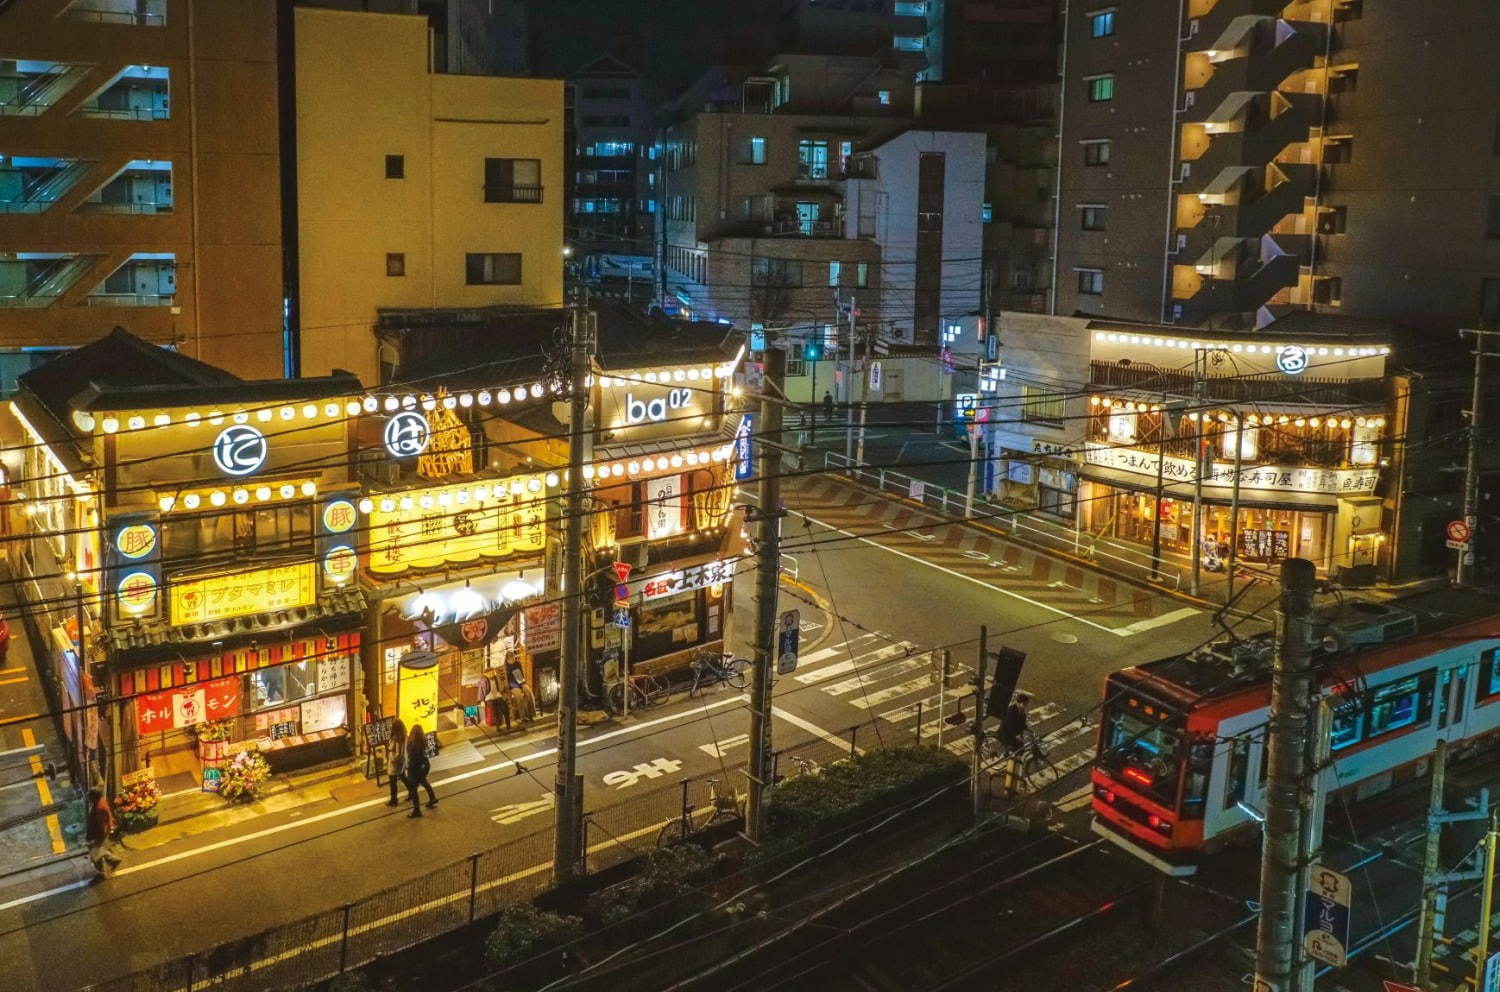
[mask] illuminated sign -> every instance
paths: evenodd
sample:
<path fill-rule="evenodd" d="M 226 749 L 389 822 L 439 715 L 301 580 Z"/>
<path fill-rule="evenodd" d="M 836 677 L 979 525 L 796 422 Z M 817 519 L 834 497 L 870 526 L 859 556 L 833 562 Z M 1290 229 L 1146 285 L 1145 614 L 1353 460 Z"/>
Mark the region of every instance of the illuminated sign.
<path fill-rule="evenodd" d="M 142 737 L 169 730 L 179 729 L 205 722 L 235 716 L 240 713 L 240 678 L 230 676 L 194 686 L 140 695 L 136 701 L 137 730 Z"/>
<path fill-rule="evenodd" d="M 401 412 L 392 416 L 385 426 L 383 436 L 385 448 L 394 458 L 408 458 L 418 456 L 426 449 L 431 438 L 431 430 L 425 416 L 414 412 Z"/>
<path fill-rule="evenodd" d="M 157 530 L 149 524 L 138 523 L 128 525 L 118 530 L 115 536 L 115 546 L 121 557 L 134 561 L 147 557 L 156 549 Z"/>
<path fill-rule="evenodd" d="M 1276 353 L 1276 365 L 1279 370 L 1289 375 L 1296 375 L 1304 372 L 1309 363 L 1308 353 L 1303 347 L 1292 345 L 1287 345 L 1278 349 Z"/>
<path fill-rule="evenodd" d="M 645 422 L 660 422 L 666 420 L 669 412 L 688 409 L 692 404 L 692 392 L 685 388 L 674 388 L 667 391 L 664 395 L 646 399 L 637 398 L 633 393 L 627 391 L 625 401 L 625 422 L 630 425 Z"/>
<path fill-rule="evenodd" d="M 341 585 L 348 581 L 354 574 L 357 563 L 357 556 L 354 550 L 347 545 L 338 545 L 328 549 L 323 558 L 323 571 L 330 581 L 337 585 Z"/>
<path fill-rule="evenodd" d="M 344 499 L 337 499 L 326 504 L 322 512 L 322 520 L 324 528 L 330 533 L 336 534 L 347 532 L 353 528 L 357 519 L 355 506 L 351 501 Z"/>
<path fill-rule="evenodd" d="M 682 533 L 684 526 L 686 496 L 683 491 L 683 476 L 672 475 L 649 480 L 645 483 L 647 494 L 645 508 L 648 539 L 655 539 L 673 536 Z"/>
<path fill-rule="evenodd" d="M 713 561 L 679 570 L 653 575 L 628 583 L 629 591 L 646 602 L 701 588 L 721 585 L 731 580 L 734 568 L 735 559 Z"/>
<path fill-rule="evenodd" d="M 414 567 L 422 568 L 492 557 L 542 551 L 546 542 L 545 524 L 547 497 L 544 475 L 526 475 L 475 486 L 471 483 L 372 497 L 369 518 L 369 570 L 373 573 L 398 573 Z"/>
<path fill-rule="evenodd" d="M 735 461 L 734 476 L 737 481 L 747 480 L 753 476 L 753 414 L 745 413 L 742 417 L 734 438 L 734 455 Z"/>
<path fill-rule="evenodd" d="M 689 434 L 716 427 L 716 423 L 703 422 L 717 413 L 717 390 L 713 370 L 683 367 L 652 371 L 629 371 L 618 377 L 605 377 L 601 380 L 599 425 L 605 432 L 615 432 L 635 438 L 661 437 L 677 434 Z"/>
<path fill-rule="evenodd" d="M 170 590 L 170 621 L 175 626 L 206 622 L 311 605 L 316 600 L 316 562 L 306 561 L 293 564 L 193 578 L 173 578 Z"/>
<path fill-rule="evenodd" d="M 268 446 L 264 434 L 254 427 L 246 425 L 235 425 L 224 429 L 218 436 L 212 448 L 213 457 L 216 464 L 226 474 L 237 476 L 251 474 L 262 467 L 268 455 Z"/>
<path fill-rule="evenodd" d="M 141 614 L 151 610 L 154 605 L 158 590 L 158 584 L 154 575 L 145 571 L 135 571 L 124 576 L 117 585 L 118 608 L 130 614 Z"/>
<path fill-rule="evenodd" d="M 1373 492 L 1379 481 L 1378 468 L 1334 469 L 1269 465 L 1241 466 L 1240 484 L 1249 489 L 1332 494 L 1367 494 Z M 1168 483 L 1192 482 L 1194 478 L 1194 459 L 1169 456 L 1158 467 L 1158 454 L 1144 449 L 1087 442 L 1083 451 L 1085 463 L 1155 479 L 1160 478 Z M 1203 478 L 1207 485 L 1232 486 L 1235 474 L 1234 462 L 1214 461 Z"/>
<path fill-rule="evenodd" d="M 409 732 L 419 724 L 427 732 L 435 731 L 439 688 L 438 680 L 439 668 L 437 655 L 427 651 L 411 651 L 400 659 L 397 695 L 397 715 Z"/>

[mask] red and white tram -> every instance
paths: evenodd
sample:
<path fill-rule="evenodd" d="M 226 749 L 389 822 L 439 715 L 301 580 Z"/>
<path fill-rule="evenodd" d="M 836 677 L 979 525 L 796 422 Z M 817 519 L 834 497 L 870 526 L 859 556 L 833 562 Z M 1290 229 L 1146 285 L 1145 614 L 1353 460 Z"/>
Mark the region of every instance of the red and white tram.
<path fill-rule="evenodd" d="M 1092 771 L 1094 831 L 1163 871 L 1184 876 L 1237 832 L 1258 831 L 1267 771 L 1265 736 L 1270 698 L 1271 635 L 1267 634 L 1121 670 L 1107 677 L 1095 763 Z M 1500 730 L 1500 599 L 1458 590 L 1441 590 L 1380 604 L 1353 602 L 1319 613 L 1318 633 L 1323 643 L 1313 661 L 1322 693 L 1335 701 L 1327 789 L 1362 798 L 1424 773 L 1438 738 L 1462 748 Z"/>

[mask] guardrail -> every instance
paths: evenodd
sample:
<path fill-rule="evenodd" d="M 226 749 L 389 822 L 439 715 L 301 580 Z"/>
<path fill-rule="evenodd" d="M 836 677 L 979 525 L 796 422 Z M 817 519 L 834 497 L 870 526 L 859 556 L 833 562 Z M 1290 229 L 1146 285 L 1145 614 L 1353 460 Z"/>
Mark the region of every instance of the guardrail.
<path fill-rule="evenodd" d="M 1181 589 L 1183 572 L 1167 561 L 1154 562 L 1152 556 L 1132 547 L 1103 539 L 1076 526 L 1068 527 L 992 501 L 987 496 L 976 493 L 972 516 L 1005 534 L 1103 566 L 1122 567 L 1135 571 L 1142 570 L 1175 590 Z M 859 483 L 939 511 L 942 515 L 969 518 L 966 494 L 895 470 L 865 465 L 832 451 L 823 451 L 824 469 L 835 470 Z"/>

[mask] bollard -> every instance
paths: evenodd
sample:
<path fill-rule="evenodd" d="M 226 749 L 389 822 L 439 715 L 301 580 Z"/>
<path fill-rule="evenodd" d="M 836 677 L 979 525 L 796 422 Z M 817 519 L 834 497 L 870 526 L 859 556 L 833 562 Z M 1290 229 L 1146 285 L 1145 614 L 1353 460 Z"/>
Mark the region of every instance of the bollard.
<path fill-rule="evenodd" d="M 352 909 L 352 903 L 345 903 L 342 908 L 343 912 L 343 922 L 340 952 L 339 974 L 345 973 L 347 961 L 350 916 Z"/>
<path fill-rule="evenodd" d="M 850 733 L 851 737 L 850 742 L 850 752 L 849 756 L 852 760 L 855 757 L 857 752 L 856 745 L 858 726 L 858 724 L 850 728 Z"/>
<path fill-rule="evenodd" d="M 923 712 L 922 701 L 918 700 L 915 705 L 916 709 L 916 742 L 920 744 L 922 731 L 922 716 Z"/>

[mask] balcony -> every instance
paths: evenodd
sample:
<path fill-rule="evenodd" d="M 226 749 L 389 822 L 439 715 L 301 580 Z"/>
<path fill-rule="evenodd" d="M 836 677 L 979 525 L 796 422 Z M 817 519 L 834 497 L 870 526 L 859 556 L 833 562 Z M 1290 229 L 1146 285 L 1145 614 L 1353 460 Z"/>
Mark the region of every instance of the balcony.
<path fill-rule="evenodd" d="M 145 121 L 170 119 L 169 70 L 165 67 L 138 65 L 129 65 L 122 70 L 109 83 L 79 107 L 78 114 L 83 117 Z"/>
<path fill-rule="evenodd" d="M 161 27 L 167 22 L 166 0 L 74 0 L 61 14 L 62 18 L 69 20 L 105 24 Z"/>
<path fill-rule="evenodd" d="M 539 185 L 512 185 L 493 186 L 487 185 L 483 187 L 484 202 L 491 203 L 543 203 L 543 187 Z"/>
<path fill-rule="evenodd" d="M 103 257 L 99 255 L 73 255 L 57 253 L 18 253 L 8 256 L 0 256 L 0 308 L 43 308 L 51 306 Z"/>
<path fill-rule="evenodd" d="M 1204 112 L 1220 105 L 1225 98 L 1235 91 L 1269 92 L 1276 89 L 1294 72 L 1312 67 L 1323 50 L 1325 26 L 1308 22 L 1294 23 L 1271 17 L 1237 16 L 1216 39 L 1195 38 L 1209 47 L 1190 56 L 1206 56 L 1211 73 L 1201 86 L 1186 91 L 1192 95 L 1192 108 Z"/>
<path fill-rule="evenodd" d="M 1227 167 L 1243 165 L 1261 166 L 1272 161 L 1287 145 L 1307 140 L 1314 113 L 1321 99 L 1316 95 L 1291 95 L 1257 93 L 1242 101 L 1236 100 L 1234 106 L 1224 106 L 1212 116 L 1223 119 L 1206 121 L 1204 126 L 1216 126 L 1220 129 L 1210 132 L 1208 146 L 1201 156 L 1191 160 L 1182 176 L 1182 193 L 1199 192 Z M 1277 116 L 1269 116 L 1269 104 L 1283 107 Z"/>
<path fill-rule="evenodd" d="M 44 113 L 92 71 L 90 65 L 25 60 L 9 61 L 0 59 L 0 116 L 38 116 Z"/>
<path fill-rule="evenodd" d="M 152 160 L 136 160 L 129 163 L 118 173 L 79 204 L 77 211 L 82 213 L 164 214 L 173 211 L 172 163 Z"/>
<path fill-rule="evenodd" d="M 176 291 L 175 266 L 175 255 L 168 253 L 136 253 L 129 258 L 86 297 L 83 303 L 91 307 L 157 307 L 173 305 Z"/>
<path fill-rule="evenodd" d="M 66 194 L 92 167 L 93 163 L 76 159 L 28 157 L 0 157 L 0 213 L 41 213 Z"/>

